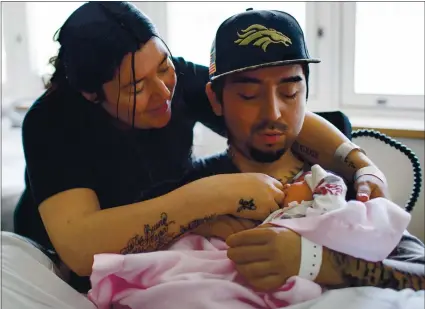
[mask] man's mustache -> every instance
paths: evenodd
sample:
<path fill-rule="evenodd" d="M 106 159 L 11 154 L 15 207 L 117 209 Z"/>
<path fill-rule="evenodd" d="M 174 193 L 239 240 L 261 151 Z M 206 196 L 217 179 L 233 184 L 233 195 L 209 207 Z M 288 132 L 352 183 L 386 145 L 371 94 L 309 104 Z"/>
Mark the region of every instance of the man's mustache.
<path fill-rule="evenodd" d="M 253 127 L 252 133 L 253 131 L 253 133 L 261 131 L 270 130 L 275 130 L 279 131 L 283 133 L 287 131 L 288 131 L 288 125 L 285 124 L 280 122 L 276 122 L 264 121 Z"/>

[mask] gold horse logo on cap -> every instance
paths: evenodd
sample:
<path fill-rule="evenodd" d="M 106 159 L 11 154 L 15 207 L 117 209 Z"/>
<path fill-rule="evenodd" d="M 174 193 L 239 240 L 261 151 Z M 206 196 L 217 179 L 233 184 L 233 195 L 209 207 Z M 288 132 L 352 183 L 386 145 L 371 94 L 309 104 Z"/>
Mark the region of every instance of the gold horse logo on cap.
<path fill-rule="evenodd" d="M 233 42 L 241 46 L 245 46 L 248 45 L 252 42 L 254 42 L 253 45 L 262 47 L 263 51 L 266 52 L 268 45 L 272 43 L 276 44 L 280 43 L 288 46 L 292 44 L 291 39 L 282 33 L 277 31 L 274 29 L 265 27 L 265 26 L 257 24 L 253 24 L 241 32 L 244 33 L 240 35 L 238 31 L 237 35 L 240 38 Z"/>

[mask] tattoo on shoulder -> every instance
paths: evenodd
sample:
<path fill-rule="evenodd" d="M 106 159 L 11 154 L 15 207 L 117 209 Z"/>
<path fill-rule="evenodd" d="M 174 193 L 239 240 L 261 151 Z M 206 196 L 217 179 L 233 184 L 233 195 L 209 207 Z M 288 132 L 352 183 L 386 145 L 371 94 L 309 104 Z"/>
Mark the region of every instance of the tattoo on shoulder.
<path fill-rule="evenodd" d="M 386 265 L 382 262 L 370 262 L 345 255 L 344 254 L 332 251 L 330 256 L 335 265 L 338 267 L 345 281 L 344 287 L 373 286 L 383 288 L 391 288 L 396 290 L 400 290 L 408 288 L 415 290 L 425 290 L 425 276 L 401 271 Z"/>
<path fill-rule="evenodd" d="M 256 210 L 257 208 L 253 199 L 247 200 L 241 198 L 239 201 L 239 205 L 237 209 L 237 212 L 240 212 L 244 210 Z"/>
<path fill-rule="evenodd" d="M 144 233 L 140 235 L 136 235 L 130 239 L 126 247 L 119 252 L 122 254 L 126 254 L 142 252 L 147 252 L 160 250 L 164 247 L 174 238 L 173 234 L 169 233 L 169 226 L 176 223 L 173 221 L 169 221 L 167 213 L 162 213 L 159 220 L 153 225 L 146 224 L 144 227 Z"/>
<path fill-rule="evenodd" d="M 309 148 L 308 147 L 304 145 L 298 144 L 299 145 L 299 149 L 301 153 L 311 157 L 317 160 L 319 157 L 319 155 L 317 151 Z"/>

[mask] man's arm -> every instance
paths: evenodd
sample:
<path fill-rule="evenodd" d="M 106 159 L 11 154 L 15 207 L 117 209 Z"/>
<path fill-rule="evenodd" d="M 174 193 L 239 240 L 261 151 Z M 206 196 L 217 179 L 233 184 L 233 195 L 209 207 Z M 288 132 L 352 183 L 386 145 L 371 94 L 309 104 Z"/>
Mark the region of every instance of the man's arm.
<path fill-rule="evenodd" d="M 313 164 L 317 164 L 342 176 L 349 181 L 353 178 L 355 172 L 362 167 L 374 165 L 374 163 L 365 155 L 361 152 L 357 150 L 352 151 L 347 157 L 345 162 L 341 162 L 335 161 L 334 156 L 335 152 L 339 146 L 345 142 L 349 142 L 349 139 L 332 124 L 321 116 L 311 112 L 306 112 L 304 123 L 301 131 L 297 139 L 292 148 L 297 153 L 305 160 Z"/>
<path fill-rule="evenodd" d="M 397 247 L 389 257 L 381 262 L 370 262 L 324 248 L 324 256 L 321 270 L 316 280 L 319 283 L 336 287 L 347 287 L 370 286 L 400 290 L 408 288 L 415 290 L 425 290 L 425 275 L 424 246 L 419 240 L 410 234 L 406 233 Z"/>

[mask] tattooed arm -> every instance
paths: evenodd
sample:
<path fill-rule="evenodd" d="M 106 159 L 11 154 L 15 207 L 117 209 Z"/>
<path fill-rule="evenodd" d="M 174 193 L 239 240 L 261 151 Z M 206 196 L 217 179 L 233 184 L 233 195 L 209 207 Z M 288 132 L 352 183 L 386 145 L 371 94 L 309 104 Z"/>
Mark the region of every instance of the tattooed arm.
<path fill-rule="evenodd" d="M 56 251 L 64 263 L 73 271 L 82 277 L 90 274 L 93 262 L 93 255 L 101 253 L 127 253 L 146 252 L 164 249 L 180 236 L 217 216 L 231 214 L 256 220 L 263 220 L 268 216 L 270 211 L 280 208 L 277 201 L 283 200 L 282 184 L 275 179 L 266 175 L 253 173 L 241 174 L 218 175 L 197 180 L 160 197 L 137 203 L 106 209 L 101 209 L 95 192 L 88 189 L 77 189 L 64 191 L 49 198 L 42 203 L 39 208 L 44 225 Z M 241 205 L 241 210 L 236 212 Z"/>
<path fill-rule="evenodd" d="M 352 151 L 347 158 L 345 162 L 336 162 L 334 159 L 334 154 L 337 148 L 343 143 L 350 140 L 329 122 L 323 118 L 311 112 L 306 112 L 304 124 L 302 129 L 297 139 L 296 143 L 294 143 L 293 150 L 305 160 L 313 164 L 318 164 L 327 169 L 339 174 L 345 178 L 351 180 L 355 172 L 362 167 L 369 166 L 375 164 L 365 155 L 357 150 Z M 344 116 L 341 113 L 341 122 Z"/>
<path fill-rule="evenodd" d="M 41 204 L 39 209 L 48 233 L 54 247 L 61 259 L 69 268 L 80 276 L 88 276 L 91 272 L 93 261 L 93 255 L 101 253 L 125 253 L 148 252 L 162 249 L 182 234 L 217 215 L 229 213 L 237 207 L 237 199 L 225 199 L 221 193 L 217 193 L 223 189 L 218 188 L 208 179 L 203 179 L 187 185 L 163 196 L 146 201 L 107 209 L 101 209 L 95 192 L 87 189 L 68 190 L 51 197 Z M 212 190 L 213 186 L 216 190 Z"/>
<path fill-rule="evenodd" d="M 316 280 L 319 283 L 335 287 L 346 287 L 369 286 L 399 290 L 409 288 L 415 290 L 425 290 L 425 274 L 424 245 L 416 238 L 406 232 L 400 243 L 390 256 L 382 262 L 370 262 L 324 248 L 324 256 L 321 270 Z"/>
<path fill-rule="evenodd" d="M 175 220 L 169 221 L 167 213 L 161 213 L 159 220 L 154 225 L 145 224 L 143 232 L 132 237 L 124 248 L 119 252 L 122 254 L 126 254 L 157 251 L 165 249 L 180 237 L 194 229 L 195 229 L 202 225 L 214 220 L 217 216 L 216 214 L 211 214 L 198 219 L 192 220 L 186 224 L 182 224 L 177 228 Z"/>

